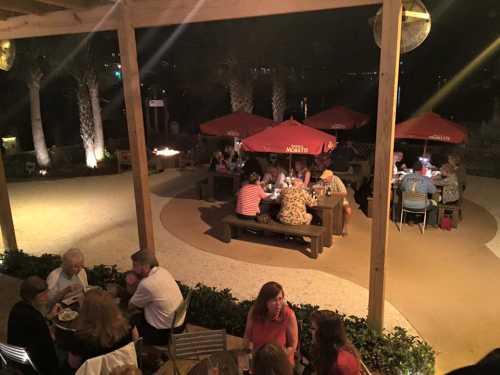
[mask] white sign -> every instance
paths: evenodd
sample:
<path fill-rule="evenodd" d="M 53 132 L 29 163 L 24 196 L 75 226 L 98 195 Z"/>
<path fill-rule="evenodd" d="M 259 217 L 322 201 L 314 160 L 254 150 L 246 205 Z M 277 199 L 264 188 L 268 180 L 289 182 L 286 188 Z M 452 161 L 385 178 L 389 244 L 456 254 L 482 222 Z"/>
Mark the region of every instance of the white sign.
<path fill-rule="evenodd" d="M 164 101 L 161 99 L 157 100 L 149 100 L 149 107 L 164 107 Z"/>

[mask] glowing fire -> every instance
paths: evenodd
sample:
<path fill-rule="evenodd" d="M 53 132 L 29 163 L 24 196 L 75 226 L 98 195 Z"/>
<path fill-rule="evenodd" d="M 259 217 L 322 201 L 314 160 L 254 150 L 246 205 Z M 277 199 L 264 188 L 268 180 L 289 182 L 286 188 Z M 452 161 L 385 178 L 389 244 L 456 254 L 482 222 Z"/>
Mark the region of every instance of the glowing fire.
<path fill-rule="evenodd" d="M 153 152 L 155 155 L 167 157 L 176 155 L 180 153 L 181 152 L 173 149 L 168 149 L 170 148 L 166 147 L 162 149 L 154 149 Z"/>

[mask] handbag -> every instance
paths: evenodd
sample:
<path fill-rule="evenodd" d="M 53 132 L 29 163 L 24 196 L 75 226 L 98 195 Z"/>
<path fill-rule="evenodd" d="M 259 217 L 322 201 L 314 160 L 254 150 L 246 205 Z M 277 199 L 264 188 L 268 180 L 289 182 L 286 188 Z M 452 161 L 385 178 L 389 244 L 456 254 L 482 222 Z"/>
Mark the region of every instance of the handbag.
<path fill-rule="evenodd" d="M 441 229 L 450 231 L 452 228 L 452 220 L 450 216 L 446 215 L 441 219 L 440 227 Z"/>

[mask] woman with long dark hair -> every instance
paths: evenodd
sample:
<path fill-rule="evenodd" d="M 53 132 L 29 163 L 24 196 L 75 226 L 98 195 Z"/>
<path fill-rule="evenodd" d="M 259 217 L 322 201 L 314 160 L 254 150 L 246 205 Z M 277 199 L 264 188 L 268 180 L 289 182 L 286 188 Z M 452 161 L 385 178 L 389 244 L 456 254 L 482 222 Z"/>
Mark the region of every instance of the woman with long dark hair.
<path fill-rule="evenodd" d="M 265 344 L 274 343 L 284 350 L 290 363 L 294 364 L 294 355 L 296 351 L 298 343 L 298 327 L 294 311 L 284 302 L 284 292 L 282 286 L 275 282 L 271 281 L 263 285 L 254 304 L 248 313 L 244 338 L 246 343 L 256 351 Z"/>
<path fill-rule="evenodd" d="M 359 355 L 354 347 L 347 338 L 343 322 L 339 315 L 327 310 L 321 310 L 314 313 L 311 317 L 311 330 L 313 342 L 313 362 L 317 375 L 360 375 L 360 364 Z"/>

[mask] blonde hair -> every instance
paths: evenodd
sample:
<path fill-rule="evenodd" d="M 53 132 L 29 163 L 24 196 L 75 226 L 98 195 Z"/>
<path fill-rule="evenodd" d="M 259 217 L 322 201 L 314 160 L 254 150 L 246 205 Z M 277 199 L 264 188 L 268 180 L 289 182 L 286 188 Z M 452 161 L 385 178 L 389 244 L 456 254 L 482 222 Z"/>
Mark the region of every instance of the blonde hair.
<path fill-rule="evenodd" d="M 81 309 L 78 321 L 77 333 L 80 338 L 93 342 L 105 348 L 110 348 L 117 342 L 130 332 L 130 326 L 109 293 L 100 289 L 95 289 L 87 292 Z"/>

